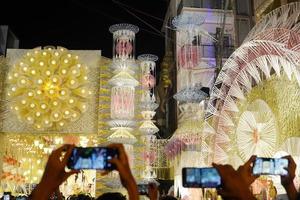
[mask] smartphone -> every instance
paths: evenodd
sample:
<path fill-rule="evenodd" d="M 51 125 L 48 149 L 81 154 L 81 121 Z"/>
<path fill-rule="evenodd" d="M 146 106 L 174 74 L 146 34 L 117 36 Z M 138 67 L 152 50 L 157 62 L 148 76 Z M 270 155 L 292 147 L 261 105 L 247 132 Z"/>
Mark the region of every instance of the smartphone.
<path fill-rule="evenodd" d="M 148 195 L 148 184 L 139 184 L 137 185 L 138 189 L 139 195 Z"/>
<path fill-rule="evenodd" d="M 84 169 L 105 170 L 111 170 L 116 169 L 114 165 L 107 161 L 113 158 L 118 157 L 118 153 L 117 149 L 110 148 L 106 147 L 89 147 L 85 148 L 81 147 L 75 147 L 73 150 L 71 155 L 68 161 L 67 166 L 69 169 L 79 170 Z"/>
<path fill-rule="evenodd" d="M 271 158 L 257 157 L 255 161 L 254 160 L 253 170 L 253 174 L 256 175 L 279 175 L 284 176 L 288 175 L 288 172 L 286 168 L 288 168 L 288 159 L 284 158 Z"/>
<path fill-rule="evenodd" d="M 25 196 L 19 196 L 14 199 L 18 200 L 27 200 L 27 197 Z"/>
<path fill-rule="evenodd" d="M 215 168 L 209 167 L 211 168 L 183 168 L 182 171 L 182 181 L 183 187 L 192 188 L 219 188 L 221 185 L 221 178 L 218 172 Z"/>
<path fill-rule="evenodd" d="M 4 200 L 10 200 L 11 199 L 10 196 L 11 198 L 11 193 L 9 192 L 4 192 L 3 199 Z"/>

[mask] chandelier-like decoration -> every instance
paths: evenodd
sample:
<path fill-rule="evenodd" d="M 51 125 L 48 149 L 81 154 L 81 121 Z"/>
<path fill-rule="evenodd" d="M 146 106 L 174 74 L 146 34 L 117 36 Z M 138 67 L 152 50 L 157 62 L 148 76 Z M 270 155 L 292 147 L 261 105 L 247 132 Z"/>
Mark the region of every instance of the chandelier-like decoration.
<path fill-rule="evenodd" d="M 139 30 L 140 29 L 136 26 L 131 24 L 127 24 L 123 23 L 124 24 L 117 24 L 110 26 L 109 31 L 114 34 L 113 35 L 113 61 L 122 60 L 122 61 L 127 60 L 135 61 L 135 35 Z"/>
<path fill-rule="evenodd" d="M 158 57 L 154 55 L 150 54 L 143 54 L 138 57 L 139 62 L 140 60 L 141 78 L 142 91 L 141 102 L 141 112 L 143 119 L 139 129 L 142 134 L 143 141 L 145 145 L 144 151 L 142 155 L 145 161 L 145 166 L 144 170 L 142 174 L 143 182 L 154 182 L 156 183 L 155 179 L 157 176 L 155 172 L 152 167 L 154 157 L 155 153 L 151 147 L 151 142 L 157 138 L 154 134 L 158 132 L 159 130 L 152 120 L 156 113 L 155 110 L 157 107 L 154 91 L 154 89 L 156 82 L 156 66 L 155 61 L 157 61 Z"/>
<path fill-rule="evenodd" d="M 113 132 L 107 139 L 111 142 L 123 143 L 129 158 L 129 162 L 131 167 L 133 166 L 133 156 L 134 154 L 133 145 L 137 140 L 135 136 L 131 133 L 135 124 L 135 87 L 139 85 L 139 81 L 135 80 L 135 73 L 137 66 L 135 62 L 135 35 L 138 31 L 138 27 L 130 24 L 118 24 L 110 26 L 109 30 L 113 35 L 113 60 L 111 67 L 114 75 L 108 82 L 111 86 L 111 119 L 108 124 Z M 108 180 L 111 183 L 117 183 L 112 185 L 115 187 L 120 187 L 119 181 Z M 111 178 L 115 180 L 117 176 L 115 173 Z"/>
<path fill-rule="evenodd" d="M 191 83 L 192 75 L 192 71 L 195 67 L 199 67 L 201 60 L 200 43 L 201 37 L 205 37 L 209 39 L 213 39 L 213 37 L 209 35 L 209 33 L 202 28 L 202 24 L 205 22 L 205 18 L 203 15 L 199 14 L 184 13 L 175 17 L 172 21 L 172 24 L 178 33 L 177 52 L 178 70 L 188 75 L 187 82 L 183 86 L 178 93 L 173 96 L 178 101 L 182 103 L 187 102 L 199 102 L 207 97 L 207 94 L 200 90 L 202 87 L 201 82 L 195 85 Z"/>
<path fill-rule="evenodd" d="M 178 67 L 185 69 L 192 69 L 196 67 L 200 64 L 201 60 L 201 48 L 200 44 L 201 36 L 211 40 L 215 40 L 202 26 L 205 22 L 205 16 L 199 13 L 184 13 L 177 16 L 172 20 L 172 24 L 174 28 L 178 31 L 180 36 L 177 43 L 177 55 Z"/>
<path fill-rule="evenodd" d="M 46 47 L 43 49 L 34 49 L 26 53 L 18 62 L 14 64 L 12 68 L 8 73 L 7 80 L 8 88 L 6 93 L 10 109 L 15 112 L 19 120 L 41 131 L 46 130 L 57 130 L 65 127 L 67 123 L 76 121 L 80 118 L 81 114 L 87 111 L 88 104 L 88 100 L 92 93 L 87 84 L 88 82 L 88 67 L 79 62 L 79 57 L 71 53 L 66 49 L 61 47 L 57 48 L 51 47 Z"/>
<path fill-rule="evenodd" d="M 121 141 L 126 144 L 131 144 L 137 141 L 136 140 L 135 136 L 130 133 L 131 129 L 130 125 L 134 125 L 135 109 L 135 87 L 139 85 L 139 83 L 134 77 L 134 68 L 136 67 L 134 55 L 134 47 L 135 35 L 138 31 L 138 27 L 130 24 L 115 24 L 117 25 L 112 25 L 109 29 L 112 34 L 113 32 L 113 62 L 111 66 L 115 75 L 108 81 L 111 86 L 111 120 L 108 124 L 112 126 L 111 130 L 115 131 L 107 140 L 114 142 L 120 140 Z"/>
<path fill-rule="evenodd" d="M 208 97 L 208 95 L 207 93 L 203 91 L 203 87 L 202 87 L 201 83 L 199 83 L 192 87 L 188 87 L 180 91 L 174 95 L 174 98 L 178 101 L 182 103 L 191 103 L 200 102 L 204 100 Z"/>

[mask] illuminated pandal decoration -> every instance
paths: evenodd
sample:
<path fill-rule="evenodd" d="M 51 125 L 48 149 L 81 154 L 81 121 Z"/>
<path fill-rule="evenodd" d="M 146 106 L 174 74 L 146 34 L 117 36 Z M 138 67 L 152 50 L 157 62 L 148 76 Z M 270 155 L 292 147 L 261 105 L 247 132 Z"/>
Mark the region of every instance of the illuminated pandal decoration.
<path fill-rule="evenodd" d="M 278 133 L 276 126 L 275 118 L 274 114 L 266 102 L 260 99 L 256 99 L 255 101 L 250 104 L 247 108 L 247 110 L 242 113 L 238 122 L 236 130 L 237 136 L 237 142 L 239 151 L 243 160 L 245 160 L 253 155 L 272 157 L 275 151 L 276 140 Z"/>
<path fill-rule="evenodd" d="M 9 103 L 9 107 L 17 116 L 20 121 L 40 131 L 49 130 L 59 130 L 64 128 L 68 123 L 77 121 L 80 117 L 82 113 L 86 112 L 88 107 L 88 100 L 92 93 L 88 86 L 88 67 L 81 63 L 78 56 L 71 53 L 66 49 L 61 47 L 57 48 L 51 47 L 46 47 L 42 49 L 37 48 L 27 52 L 19 61 L 15 63 L 8 73 L 7 78 L 7 90 L 6 95 Z"/>
<path fill-rule="evenodd" d="M 3 133 L 0 138 L 5 141 L 2 146 L 4 154 L 2 155 L 1 159 L 3 163 L 1 179 L 1 186 L 3 191 L 10 191 L 14 194 L 30 194 L 33 186 L 39 182 L 44 170 L 44 167 L 51 152 L 63 144 L 70 144 L 79 145 L 84 147 L 89 146 L 94 146 L 98 145 L 97 134 L 88 136 L 84 135 L 76 135 L 76 136 L 69 134 L 64 135 L 52 134 L 33 135 L 21 134 Z M 74 185 L 69 182 L 75 177 L 73 176 L 69 178 L 68 183 L 63 184 L 60 189 L 66 196 L 75 191 L 71 189 Z M 76 184 L 81 187 L 85 185 L 86 187 L 88 183 L 78 183 Z"/>
<path fill-rule="evenodd" d="M 156 138 L 154 134 L 158 132 L 159 130 L 153 122 L 153 118 L 156 114 L 155 110 L 157 107 L 154 91 L 154 89 L 156 82 L 156 66 L 155 61 L 157 61 L 158 57 L 154 55 L 150 54 L 144 54 L 137 57 L 140 62 L 142 92 L 141 103 L 140 107 L 142 111 L 141 112 L 143 119 L 139 128 L 140 132 L 143 133 L 141 137 L 145 146 L 143 153 L 142 151 L 142 156 L 144 160 L 144 170 L 142 173 L 143 183 L 148 183 L 150 182 L 159 183 L 154 180 L 157 176 L 152 166 L 155 159 L 155 151 L 151 147 L 151 145 Z"/>
<path fill-rule="evenodd" d="M 212 121 L 216 133 L 211 141 L 212 150 L 208 162 L 225 163 L 231 163 L 235 165 L 239 162 L 244 162 L 250 157 L 250 153 L 244 153 L 250 149 L 254 149 L 259 146 L 260 150 L 251 153 L 257 153 L 261 156 L 273 156 L 277 147 L 273 144 L 275 139 L 277 145 L 282 142 L 287 141 L 289 137 L 296 136 L 296 132 L 286 135 L 289 129 L 296 130 L 299 125 L 299 121 L 293 122 L 291 113 L 287 114 L 285 120 L 276 118 L 285 115 L 286 110 L 282 110 L 282 108 L 296 106 L 296 110 L 298 104 L 290 101 L 289 98 L 293 98 L 297 102 L 299 95 L 284 95 L 279 91 L 282 90 L 288 93 L 292 85 L 294 94 L 299 92 L 300 78 L 299 64 L 300 60 L 300 24 L 298 20 L 300 8 L 300 2 L 285 5 L 267 14 L 250 32 L 244 42 L 229 58 L 225 63 L 214 85 L 208 105 L 206 116 L 207 122 Z M 263 107 L 270 113 L 280 110 L 274 114 L 275 120 L 269 113 L 270 118 L 266 121 L 259 120 L 259 114 L 244 112 L 248 106 L 259 99 L 263 99 L 268 103 Z M 246 142 L 253 145 L 246 150 L 242 147 L 237 148 L 239 142 Z M 274 126 L 278 127 L 285 131 L 276 137 L 276 130 Z M 265 138 L 272 147 L 259 145 Z M 259 126 L 260 121 L 269 125 L 262 130 Z M 299 111 L 295 111 L 294 116 L 297 118 Z M 256 104 L 256 110 L 260 106 Z M 267 108 L 272 108 L 272 112 Z M 284 85 L 290 85 L 288 88 Z M 277 109 L 274 105 L 278 105 Z"/>
<path fill-rule="evenodd" d="M 177 16 L 171 21 L 173 26 L 178 32 L 180 36 L 177 42 L 177 54 L 178 66 L 183 69 L 192 69 L 199 65 L 201 61 L 200 36 L 205 37 L 211 40 L 216 40 L 204 29 L 200 26 L 205 23 L 205 17 L 199 13 L 184 13 Z"/>
<path fill-rule="evenodd" d="M 178 101 L 180 114 L 179 113 L 178 127 L 165 148 L 165 152 L 169 159 L 173 160 L 174 172 L 174 185 L 175 193 L 183 197 L 184 195 L 194 196 L 198 195 L 199 190 L 191 191 L 182 187 L 182 167 L 198 167 L 204 165 L 204 153 L 209 150 L 208 146 L 205 141 L 206 137 L 208 134 L 204 129 L 204 108 L 204 102 L 209 95 L 204 91 L 201 83 L 199 82 L 192 84 L 192 73 L 195 68 L 201 68 L 200 41 L 199 42 L 200 36 L 211 40 L 215 40 L 200 26 L 205 22 L 204 17 L 200 14 L 187 14 L 185 13 L 174 18 L 172 22 L 173 25 L 176 29 L 178 36 L 177 47 L 178 73 L 187 74 L 186 83 L 182 84 L 177 93 L 173 97 Z"/>
<path fill-rule="evenodd" d="M 112 26 L 108 29 L 113 35 L 113 62 L 111 65 L 114 75 L 108 82 L 111 86 L 111 107 L 110 105 L 111 121 L 108 122 L 113 132 L 107 139 L 111 142 L 123 143 L 129 156 L 130 165 L 133 166 L 133 145 L 137 140 L 135 136 L 131 133 L 132 129 L 135 124 L 135 87 L 139 85 L 139 82 L 134 77 L 135 71 L 137 67 L 135 63 L 135 35 L 138 31 L 138 27 L 130 24 L 117 24 Z M 111 180 L 106 183 L 107 186 L 115 188 L 122 187 L 116 175 L 113 175 Z"/>

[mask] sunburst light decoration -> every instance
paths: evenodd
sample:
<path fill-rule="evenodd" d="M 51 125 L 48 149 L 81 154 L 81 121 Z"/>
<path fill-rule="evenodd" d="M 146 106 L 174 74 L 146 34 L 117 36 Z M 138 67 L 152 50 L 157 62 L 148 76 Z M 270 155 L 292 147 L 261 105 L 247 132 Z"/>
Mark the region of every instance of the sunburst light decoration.
<path fill-rule="evenodd" d="M 206 118 L 214 122 L 214 126 L 216 133 L 211 141 L 211 145 L 213 149 L 210 162 L 212 161 L 221 163 L 232 162 L 233 154 L 235 150 L 233 143 L 236 138 L 236 134 L 241 134 L 241 132 L 236 133 L 237 123 L 238 119 L 244 118 L 250 119 L 250 117 L 241 116 L 241 108 L 248 103 L 248 97 L 255 88 L 262 87 L 271 79 L 286 77 L 287 80 L 300 84 L 300 73 L 299 69 L 300 53 L 300 24 L 299 22 L 300 2 L 285 5 L 273 11 L 264 17 L 252 30 L 248 35 L 243 44 L 228 58 L 219 74 L 212 91 L 208 105 L 206 114 Z M 279 91 L 262 88 L 265 93 L 256 93 L 252 100 L 258 99 L 263 97 L 267 99 L 266 94 L 270 95 L 279 94 L 281 90 L 285 89 L 283 84 L 278 89 Z M 282 102 L 289 102 L 289 96 L 281 96 L 286 100 L 284 101 L 277 96 L 269 100 L 268 104 L 278 104 Z M 255 140 L 253 141 L 259 141 L 257 130 L 253 135 Z M 279 137 L 284 137 L 287 132 L 282 132 Z M 270 137 L 267 142 L 269 143 L 274 140 Z M 299 123 L 289 125 L 297 127 Z M 274 117 L 281 116 L 279 112 Z M 275 123 L 281 123 L 278 119 Z M 243 157 L 244 161 L 249 158 Z M 284 103 L 279 106 L 284 107 Z M 293 117 L 289 114 L 289 119 Z"/>
<path fill-rule="evenodd" d="M 276 124 L 275 117 L 272 111 L 266 102 L 260 99 L 257 99 L 249 105 L 247 110 L 241 114 L 236 130 L 237 138 L 238 149 L 244 161 L 245 160 L 253 155 L 269 157 L 272 157 L 275 151 L 275 148 L 277 136 Z"/>
<path fill-rule="evenodd" d="M 9 102 L 9 108 L 16 114 L 18 119 L 22 122 L 33 127 L 37 130 L 55 130 L 64 128 L 68 123 L 77 121 L 81 117 L 82 113 L 86 112 L 88 107 L 88 100 L 92 93 L 88 86 L 88 67 L 79 61 L 79 57 L 71 53 L 66 49 L 62 47 L 55 48 L 53 47 L 46 47 L 42 49 L 37 48 L 27 52 L 21 59 L 14 64 L 8 73 L 7 78 L 7 88 L 6 95 Z"/>

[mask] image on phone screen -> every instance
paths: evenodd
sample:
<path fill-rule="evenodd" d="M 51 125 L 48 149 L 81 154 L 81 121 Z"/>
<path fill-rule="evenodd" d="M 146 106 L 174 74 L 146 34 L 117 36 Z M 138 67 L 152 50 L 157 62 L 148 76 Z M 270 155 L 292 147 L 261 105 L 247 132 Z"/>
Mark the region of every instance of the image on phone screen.
<path fill-rule="evenodd" d="M 3 196 L 3 200 L 10 200 L 10 195 L 6 194 Z"/>
<path fill-rule="evenodd" d="M 198 188 L 215 188 L 220 187 L 221 183 L 221 178 L 215 168 L 183 168 L 182 171 L 182 175 L 183 187 Z"/>
<path fill-rule="evenodd" d="M 147 195 L 148 193 L 148 185 L 146 184 L 138 184 L 137 187 L 138 187 L 138 191 L 140 195 Z"/>
<path fill-rule="evenodd" d="M 287 172 L 288 164 L 288 159 L 284 158 L 279 158 L 274 160 L 275 164 L 275 167 L 274 172 L 276 175 L 280 175 L 284 176 L 288 175 L 288 170 Z"/>
<path fill-rule="evenodd" d="M 253 174 L 256 175 L 287 175 L 288 172 L 286 171 L 288 170 L 284 169 L 288 167 L 288 160 L 284 158 L 263 158 L 259 157 L 255 160 L 253 168 Z"/>
<path fill-rule="evenodd" d="M 189 187 L 201 187 L 201 172 L 200 168 L 184 168 L 186 169 L 185 172 L 185 177 L 183 177 L 185 181 L 183 182 L 185 183 L 184 186 Z"/>
<path fill-rule="evenodd" d="M 202 168 L 201 171 L 201 186 L 204 188 L 216 188 L 220 186 L 221 184 L 221 177 L 219 175 L 218 171 L 214 168 Z"/>
<path fill-rule="evenodd" d="M 114 169 L 114 166 L 110 163 L 107 161 L 117 156 L 117 150 L 109 148 L 103 147 L 89 147 L 85 148 L 79 147 L 75 147 L 73 150 L 68 162 L 68 168 L 77 170 L 84 169 L 108 170 L 110 170 Z"/>

